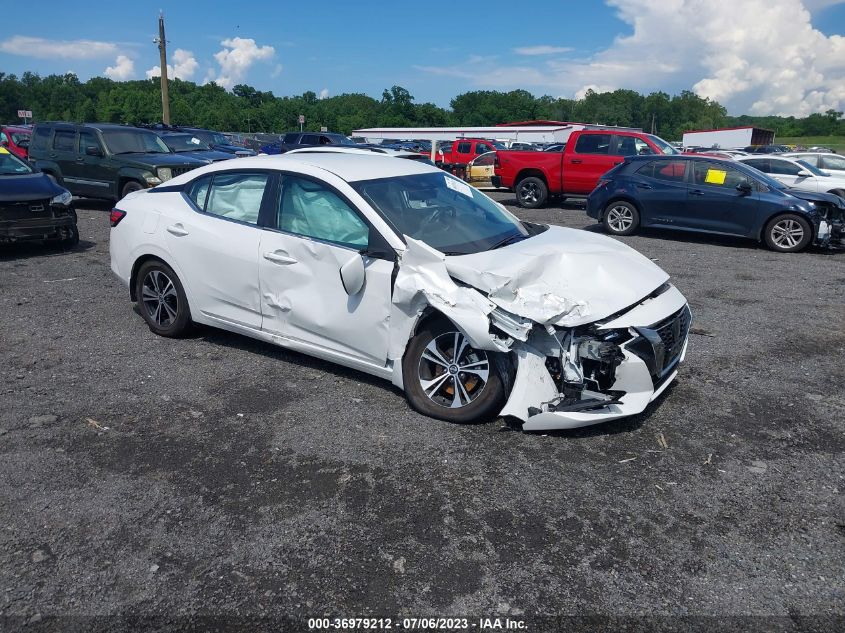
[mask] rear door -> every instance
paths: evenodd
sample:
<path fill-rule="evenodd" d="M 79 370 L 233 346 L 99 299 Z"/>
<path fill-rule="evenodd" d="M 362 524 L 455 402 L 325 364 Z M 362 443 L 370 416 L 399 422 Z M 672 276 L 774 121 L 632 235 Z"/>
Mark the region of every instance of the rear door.
<path fill-rule="evenodd" d="M 282 174 L 275 209 L 275 230 L 264 231 L 259 262 L 263 319 L 262 330 L 320 349 L 382 366 L 387 363 L 388 325 L 394 262 L 364 256 L 366 280 L 362 290 L 351 296 L 344 290 L 339 269 L 352 258 L 362 257 L 359 253 L 377 236 L 358 210 L 340 192 L 321 180 L 292 174 Z"/>
<path fill-rule="evenodd" d="M 564 166 L 563 171 L 564 189 L 565 193 L 578 193 L 587 194 L 594 189 L 602 175 L 608 171 L 616 164 L 622 162 L 621 158 L 611 153 L 612 134 L 606 133 L 580 133 L 570 152 L 568 144 L 564 156 Z"/>
<path fill-rule="evenodd" d="M 65 187 L 74 194 L 84 195 L 83 188 L 80 184 L 78 176 L 80 170 L 77 164 L 77 132 L 75 128 L 70 126 L 57 126 L 54 132 L 52 143 L 48 156 L 58 165 Z"/>
<path fill-rule="evenodd" d="M 693 165 L 692 177 L 689 189 L 688 203 L 683 211 L 686 217 L 684 226 L 697 229 L 742 236 L 750 236 L 756 220 L 756 214 L 759 201 L 759 194 L 754 183 L 742 172 L 723 162 L 696 160 Z M 736 188 L 742 183 L 749 183 L 752 187 L 751 193 L 744 193 Z"/>
<path fill-rule="evenodd" d="M 185 192 L 182 205 L 161 205 L 161 219 L 158 225 L 164 227 L 167 244 L 180 270 L 183 283 L 191 290 L 191 313 L 201 313 L 209 319 L 257 330 L 261 327 L 261 303 L 258 264 L 262 230 L 258 225 L 262 204 L 269 204 L 271 172 L 263 171 L 235 170 L 209 174 L 194 181 Z"/>
<path fill-rule="evenodd" d="M 689 226 L 685 211 L 688 197 L 687 169 L 691 162 L 687 160 L 655 160 L 646 163 L 638 169 L 632 181 L 642 213 L 641 221 L 644 226 Z"/>

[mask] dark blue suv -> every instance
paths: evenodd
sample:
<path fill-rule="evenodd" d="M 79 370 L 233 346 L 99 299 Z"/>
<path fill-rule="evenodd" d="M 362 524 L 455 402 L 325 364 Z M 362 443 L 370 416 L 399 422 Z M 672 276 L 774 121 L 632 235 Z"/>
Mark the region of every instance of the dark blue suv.
<path fill-rule="evenodd" d="M 763 241 L 769 248 L 781 252 L 797 252 L 811 244 L 826 245 L 832 241 L 841 243 L 845 232 L 845 200 L 835 195 L 792 190 L 761 172 L 736 161 L 693 155 L 632 156 L 603 176 L 587 200 L 587 215 L 603 223 L 606 230 L 613 235 L 630 235 L 640 227 L 661 228 L 739 236 Z"/>

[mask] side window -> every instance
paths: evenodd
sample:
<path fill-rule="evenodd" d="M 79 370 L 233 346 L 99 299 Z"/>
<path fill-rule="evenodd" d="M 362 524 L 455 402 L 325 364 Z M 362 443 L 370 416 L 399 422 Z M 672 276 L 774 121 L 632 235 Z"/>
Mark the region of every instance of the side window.
<path fill-rule="evenodd" d="M 845 157 L 834 155 L 824 155 L 820 157 L 822 169 L 841 170 L 845 171 Z"/>
<path fill-rule="evenodd" d="M 311 134 L 305 134 L 301 136 L 300 144 L 313 145 L 319 145 L 319 139 L 317 135 Z"/>
<path fill-rule="evenodd" d="M 607 134 L 587 134 L 579 136 L 574 151 L 580 154 L 598 154 L 605 155 L 609 154 L 611 135 Z"/>
<path fill-rule="evenodd" d="M 457 153 L 469 153 L 471 149 L 471 143 L 467 142 L 461 142 L 457 144 Z"/>
<path fill-rule="evenodd" d="M 74 151 L 76 144 L 76 135 L 75 131 L 67 130 L 56 130 L 53 141 L 53 149 L 60 151 Z"/>
<path fill-rule="evenodd" d="M 653 161 L 640 168 L 637 173 L 644 176 L 668 182 L 683 183 L 685 179 L 686 166 L 690 161 Z"/>
<path fill-rule="evenodd" d="M 48 145 L 50 136 L 52 132 L 51 128 L 41 126 L 37 126 L 34 131 L 31 145 L 31 149 L 45 149 Z"/>
<path fill-rule="evenodd" d="M 205 209 L 209 187 L 213 176 L 207 175 L 193 182 L 185 192 L 198 208 L 204 211 Z"/>
<path fill-rule="evenodd" d="M 742 182 L 747 182 L 748 178 L 745 174 L 726 165 L 701 161 L 696 161 L 694 167 L 693 180 L 696 185 L 705 185 L 729 188 L 734 188 Z"/>
<path fill-rule="evenodd" d="M 752 160 L 744 161 L 746 165 L 748 165 L 761 171 L 765 173 L 770 173 L 770 161 L 767 159 L 754 159 Z"/>
<path fill-rule="evenodd" d="M 789 175 L 796 176 L 803 170 L 800 166 L 787 161 L 774 159 L 770 159 L 770 173 L 780 175 Z"/>
<path fill-rule="evenodd" d="M 79 150 L 80 154 L 86 154 L 87 148 L 91 147 L 100 150 L 100 145 L 95 134 L 88 131 L 81 131 L 79 139 Z"/>
<path fill-rule="evenodd" d="M 282 191 L 277 217 L 277 225 L 280 230 L 302 236 L 313 238 L 359 249 L 367 246 L 369 241 L 369 227 L 348 204 L 328 187 L 317 182 L 294 176 L 285 175 L 282 179 Z"/>
<path fill-rule="evenodd" d="M 268 180 L 268 175 L 259 173 L 228 173 L 222 172 L 213 175 L 205 206 L 206 213 L 224 218 L 257 225 L 262 200 Z M 201 196 L 201 189 L 196 193 Z"/>

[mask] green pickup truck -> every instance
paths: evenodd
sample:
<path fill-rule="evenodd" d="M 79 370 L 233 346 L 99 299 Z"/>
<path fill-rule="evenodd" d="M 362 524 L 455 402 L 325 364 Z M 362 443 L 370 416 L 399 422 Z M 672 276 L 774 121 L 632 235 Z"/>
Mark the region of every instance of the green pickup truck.
<path fill-rule="evenodd" d="M 192 169 L 205 165 L 209 162 L 173 153 L 157 134 L 148 130 L 122 125 L 93 123 L 77 124 L 61 122 L 36 123 L 29 149 L 29 159 L 41 171 L 51 176 L 74 195 L 86 197 L 118 200 L 133 191 L 154 186 Z"/>

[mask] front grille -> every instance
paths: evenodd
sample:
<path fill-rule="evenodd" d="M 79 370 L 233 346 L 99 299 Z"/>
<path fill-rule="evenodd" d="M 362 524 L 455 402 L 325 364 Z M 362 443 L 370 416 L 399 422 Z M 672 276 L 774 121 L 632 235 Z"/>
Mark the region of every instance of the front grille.
<path fill-rule="evenodd" d="M 52 211 L 49 199 L 31 201 L 7 203 L 0 205 L 0 220 L 12 220 L 27 219 L 41 217 L 51 217 Z"/>
<path fill-rule="evenodd" d="M 198 165 L 195 167 L 175 167 L 171 168 L 172 177 L 176 177 L 186 173 L 202 165 Z"/>
<path fill-rule="evenodd" d="M 665 319 L 647 328 L 643 327 L 636 328 L 640 335 L 626 344 L 626 348 L 644 361 L 649 369 L 654 383 L 658 385 L 676 365 L 683 350 L 688 334 L 691 323 L 691 313 L 687 305 Z"/>

